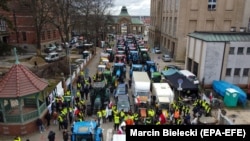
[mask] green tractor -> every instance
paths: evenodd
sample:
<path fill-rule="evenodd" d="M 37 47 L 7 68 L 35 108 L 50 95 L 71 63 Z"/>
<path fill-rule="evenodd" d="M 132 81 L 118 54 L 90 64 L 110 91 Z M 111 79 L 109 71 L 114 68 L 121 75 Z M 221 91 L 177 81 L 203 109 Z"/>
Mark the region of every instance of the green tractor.
<path fill-rule="evenodd" d="M 159 72 L 152 72 L 151 75 L 151 79 L 153 83 L 160 83 L 162 78 L 161 73 Z"/>
<path fill-rule="evenodd" d="M 115 78 L 115 76 L 112 76 L 112 72 L 108 70 L 105 70 L 103 73 L 103 75 L 107 84 L 107 87 L 112 86 L 114 86 Z"/>
<path fill-rule="evenodd" d="M 105 102 L 108 102 L 109 100 L 109 93 L 106 92 L 108 92 L 106 86 L 106 82 L 104 81 L 100 82 L 95 82 L 93 83 L 93 87 L 90 92 L 90 101 L 91 107 L 90 111 L 93 113 L 95 113 L 99 110 L 97 109 L 101 109 L 105 108 Z"/>

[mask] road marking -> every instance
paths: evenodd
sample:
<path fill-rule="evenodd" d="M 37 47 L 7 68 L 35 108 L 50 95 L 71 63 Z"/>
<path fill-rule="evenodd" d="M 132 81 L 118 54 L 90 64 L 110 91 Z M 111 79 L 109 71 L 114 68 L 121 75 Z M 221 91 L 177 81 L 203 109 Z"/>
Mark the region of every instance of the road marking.
<path fill-rule="evenodd" d="M 113 130 L 114 129 L 111 128 L 107 129 L 106 138 L 106 140 L 104 141 L 112 141 L 112 137 L 113 133 L 112 135 Z"/>

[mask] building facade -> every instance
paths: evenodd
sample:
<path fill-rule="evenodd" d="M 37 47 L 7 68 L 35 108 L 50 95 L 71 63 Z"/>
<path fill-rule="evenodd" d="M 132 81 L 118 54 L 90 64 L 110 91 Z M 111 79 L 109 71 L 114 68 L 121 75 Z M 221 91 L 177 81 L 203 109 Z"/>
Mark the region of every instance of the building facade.
<path fill-rule="evenodd" d="M 113 21 L 114 23 L 109 24 L 107 28 L 107 32 L 109 33 L 122 34 L 126 35 L 127 34 L 144 34 L 144 30 L 145 26 L 141 17 L 139 16 L 130 16 L 126 7 L 124 6 L 123 6 L 119 15 L 117 16 L 114 15 L 113 17 Z"/>
<path fill-rule="evenodd" d="M 168 52 L 172 55 L 173 59 L 177 61 L 184 61 L 185 57 L 187 38 L 188 33 L 196 31 L 230 31 L 231 27 L 236 27 L 236 30 L 240 30 L 240 28 L 244 28 L 248 31 L 250 31 L 250 1 L 244 0 L 192 0 L 151 0 L 151 10 L 150 14 L 151 18 L 151 25 L 149 29 L 149 42 L 151 47 L 160 46 L 163 51 Z"/>
<path fill-rule="evenodd" d="M 245 61 L 250 59 L 250 33 L 242 31 L 243 32 L 194 32 L 189 34 L 187 40 L 187 44 L 186 59 L 185 68 L 193 72 L 198 78 L 205 86 L 211 86 L 213 80 L 224 80 L 233 84 L 245 87 L 249 84 L 250 80 L 250 61 Z"/>
<path fill-rule="evenodd" d="M 36 29 L 34 25 L 34 18 L 33 18 L 31 13 L 27 9 L 27 8 L 21 6 L 16 3 L 11 3 L 12 10 L 8 12 L 0 10 L 0 15 L 2 15 L 10 20 L 13 26 L 13 29 L 9 28 L 8 27 L 5 21 L 0 19 L 0 41 L 2 41 L 11 45 L 24 48 L 28 51 L 35 51 L 37 42 Z M 49 44 L 52 44 L 56 42 L 60 42 L 62 40 L 58 31 L 54 26 L 50 24 L 46 24 L 41 34 L 41 46 L 44 47 L 49 46 Z"/>

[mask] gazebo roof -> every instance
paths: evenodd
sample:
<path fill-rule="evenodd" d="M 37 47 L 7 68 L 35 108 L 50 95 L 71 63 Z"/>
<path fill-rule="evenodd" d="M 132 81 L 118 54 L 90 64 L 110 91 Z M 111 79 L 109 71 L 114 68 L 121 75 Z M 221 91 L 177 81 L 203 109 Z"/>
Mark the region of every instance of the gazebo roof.
<path fill-rule="evenodd" d="M 24 66 L 18 63 L 17 63 L 11 67 L 9 71 L 3 78 L 0 82 L 0 98 L 13 98 L 25 96 L 39 92 L 45 89 L 48 85 L 48 83 L 41 79 Z"/>

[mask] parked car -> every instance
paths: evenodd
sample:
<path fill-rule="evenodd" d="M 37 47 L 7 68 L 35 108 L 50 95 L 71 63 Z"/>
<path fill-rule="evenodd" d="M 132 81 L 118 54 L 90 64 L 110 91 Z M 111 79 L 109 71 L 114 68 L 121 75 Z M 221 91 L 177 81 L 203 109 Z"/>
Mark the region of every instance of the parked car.
<path fill-rule="evenodd" d="M 155 47 L 155 52 L 156 54 L 160 54 L 161 52 L 160 47 Z"/>
<path fill-rule="evenodd" d="M 56 51 L 57 47 L 54 45 L 50 44 L 48 48 L 47 46 L 44 50 L 45 53 L 50 53 L 54 51 Z"/>
<path fill-rule="evenodd" d="M 162 56 L 162 60 L 165 62 L 171 62 L 172 59 L 169 54 L 165 54 L 163 55 Z"/>
<path fill-rule="evenodd" d="M 60 45 L 58 45 L 56 49 L 57 52 L 62 52 L 63 50 L 62 46 Z"/>
<path fill-rule="evenodd" d="M 56 52 L 53 52 L 49 53 L 45 58 L 46 63 L 47 62 L 51 62 L 56 61 L 60 59 L 59 54 Z"/>

